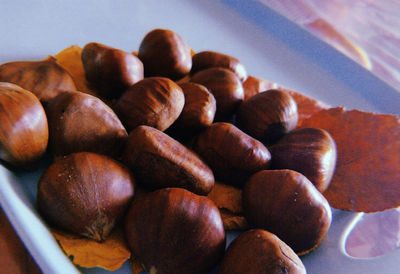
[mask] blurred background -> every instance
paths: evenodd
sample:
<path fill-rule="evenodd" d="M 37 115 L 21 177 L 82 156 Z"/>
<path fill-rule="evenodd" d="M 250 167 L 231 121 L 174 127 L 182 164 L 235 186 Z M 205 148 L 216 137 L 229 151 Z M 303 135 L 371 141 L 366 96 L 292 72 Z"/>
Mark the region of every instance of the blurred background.
<path fill-rule="evenodd" d="M 354 60 L 394 87 L 400 92 L 400 1 L 396 0 L 372 1 L 374 0 L 332 0 L 328 1 L 312 0 L 259 0 L 261 2 L 293 21 L 300 25 L 323 40 L 330 44 Z"/>

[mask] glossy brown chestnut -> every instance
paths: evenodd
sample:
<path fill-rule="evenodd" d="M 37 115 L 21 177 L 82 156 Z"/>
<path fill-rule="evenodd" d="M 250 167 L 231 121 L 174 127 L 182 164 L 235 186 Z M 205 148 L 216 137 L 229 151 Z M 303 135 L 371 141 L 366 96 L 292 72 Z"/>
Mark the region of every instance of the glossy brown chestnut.
<path fill-rule="evenodd" d="M 262 143 L 243 132 L 232 124 L 220 122 L 215 123 L 199 134 L 193 147 L 195 151 L 199 154 L 212 169 L 217 179 L 227 184 L 238 186 L 242 186 L 251 175 L 256 172 L 264 169 L 268 169 L 270 165 L 271 155 L 269 151 Z"/>
<path fill-rule="evenodd" d="M 236 58 L 219 52 L 211 51 L 202 51 L 192 56 L 192 65 L 191 74 L 194 74 L 199 71 L 202 70 L 214 67 L 220 67 L 228 69 L 235 73 L 239 78 L 242 82 L 246 80 L 247 76 L 247 72 L 245 66 Z"/>
<path fill-rule="evenodd" d="M 60 156 L 69 154 L 75 152 L 85 151 L 103 154 L 113 157 L 118 157 L 128 135 L 125 129 L 115 113 L 102 101 L 95 96 L 75 91 L 77 92 L 64 92 L 49 102 L 46 111 L 48 117 L 50 134 L 50 144 L 52 152 L 55 156 Z"/>
<path fill-rule="evenodd" d="M 49 133 L 47 120 L 45 112 L 38 98 L 32 93 L 13 84 L 0 82 L 0 159 L 17 166 L 24 167 L 28 167 L 33 164 L 42 157 L 46 150 L 48 143 Z"/>
<path fill-rule="evenodd" d="M 87 81 L 92 88 L 98 91 L 99 95 L 107 99 L 119 98 L 122 93 L 130 86 L 144 78 L 144 70 L 142 62 L 136 56 L 129 52 L 107 46 L 99 43 L 91 42 L 84 46 L 81 57 Z"/>
<path fill-rule="evenodd" d="M 155 29 L 146 34 L 146 35 L 141 42 L 138 53 L 138 56 L 144 65 L 145 77 L 156 76 L 168 77 L 173 80 L 181 78 L 190 72 L 192 64 L 191 50 L 179 34 L 167 29 Z"/>
<path fill-rule="evenodd" d="M 129 131 L 140 125 L 147 125 L 163 131 L 169 127 L 179 116 L 183 109 L 185 101 L 184 95 L 181 88 L 174 82 L 168 78 L 160 77 L 150 77 L 142 80 L 127 89 L 117 102 L 116 107 L 116 112 L 127 129 Z"/>
<path fill-rule="evenodd" d="M 190 82 L 180 83 L 179 85 L 182 89 L 185 99 L 185 103 L 182 111 L 179 117 L 172 126 L 168 129 L 168 133 L 171 133 L 175 138 L 184 139 L 194 136 L 201 130 L 211 125 L 214 119 L 216 108 L 216 102 L 214 96 L 209 92 L 207 88 L 199 84 Z"/>
<path fill-rule="evenodd" d="M 213 94 L 216 100 L 217 108 L 215 118 L 216 121 L 226 121 L 232 118 L 237 109 L 244 98 L 244 93 L 242 84 L 240 80 L 236 75 L 236 74 L 229 70 L 224 68 L 209 68 L 198 72 L 191 77 L 190 81 L 196 83 L 203 85 Z"/>
<path fill-rule="evenodd" d="M 267 144 L 271 144 L 296 127 L 298 120 L 298 116 L 297 105 L 293 98 L 286 92 L 274 89 L 263 92 L 257 94 L 242 103 L 238 109 L 236 123 L 238 127 L 248 134 L 261 141 Z"/>
<path fill-rule="evenodd" d="M 11 62 L 0 65 L 0 82 L 6 82 L 13 83 L 33 93 L 39 98 L 42 103 L 46 103 L 63 91 L 76 90 L 74 82 L 71 76 L 57 63 L 55 58 L 51 56 L 41 61 L 21 61 Z"/>
<path fill-rule="evenodd" d="M 243 190 L 242 198 L 245 216 L 251 227 L 264 229 L 276 235 L 293 249 L 298 254 L 304 254 L 316 248 L 320 243 L 328 231 L 332 218 L 331 209 L 327 201 L 323 196 L 307 178 L 300 173 L 290 170 L 265 170 L 256 173 L 247 181 Z"/>
<path fill-rule="evenodd" d="M 248 76 L 246 80 L 243 82 L 244 96 L 244 100 L 246 100 L 255 95 L 261 92 L 269 90 L 274 88 L 275 87 L 275 83 L 259 78 L 252 76 Z"/>
<path fill-rule="evenodd" d="M 151 273 L 204 273 L 212 268 L 222 256 L 225 248 L 225 233 L 219 211 L 213 202 L 206 197 L 196 195 L 186 190 L 178 188 L 164 188 L 156 191 L 133 203 L 125 219 L 125 235 L 132 253 L 143 265 L 145 269 Z"/>
<path fill-rule="evenodd" d="M 162 132 L 149 126 L 139 126 L 130 132 L 126 146 L 122 158 L 123 162 L 134 171 L 135 176 L 142 185 L 148 188 L 154 189 L 166 187 L 179 187 L 184 188 L 201 195 L 205 195 L 209 193 L 214 185 L 214 177 L 212 172 L 208 166 L 194 153 L 181 144 Z"/>
<path fill-rule="evenodd" d="M 81 152 L 68 155 L 60 158 L 49 167 L 43 174 L 38 183 L 37 198 L 38 207 L 40 212 L 48 222 L 64 230 L 78 234 L 99 241 L 103 241 L 109 234 L 114 226 L 124 215 L 134 195 L 134 180 L 129 170 L 121 164 L 105 156 L 93 153 L 85 152 Z"/>
<path fill-rule="evenodd" d="M 245 232 L 233 241 L 228 248 L 221 263 L 218 274 L 240 274 L 244 273 L 265 274 L 279 274 L 283 273 L 290 274 L 305 274 L 306 270 L 302 262 L 295 252 L 285 243 L 275 235 L 265 230 L 259 229 L 253 229 Z"/>
<path fill-rule="evenodd" d="M 325 191 L 328 187 L 335 169 L 337 156 L 336 145 L 334 141 L 328 132 L 322 129 L 314 128 L 302 128 L 300 129 L 296 129 L 281 138 L 277 143 L 270 147 L 271 154 L 273 159 L 272 164 L 274 169 L 289 169 L 297 171 L 306 176 L 316 187 L 321 192 Z"/>

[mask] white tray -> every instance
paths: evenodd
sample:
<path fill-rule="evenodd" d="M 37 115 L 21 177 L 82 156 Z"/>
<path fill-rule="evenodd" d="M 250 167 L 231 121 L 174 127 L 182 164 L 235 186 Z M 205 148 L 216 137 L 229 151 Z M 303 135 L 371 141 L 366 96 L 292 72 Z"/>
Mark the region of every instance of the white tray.
<path fill-rule="evenodd" d="M 117 1 L 108 0 L 72 1 L 23 1 L 1 1 L 0 6 L 0 63 L 19 60 L 38 60 L 74 44 L 82 46 L 87 42 L 96 41 L 129 51 L 137 50 L 141 40 L 147 32 L 154 28 L 168 28 L 178 32 L 195 51 L 208 50 L 220 51 L 237 57 L 246 65 L 250 75 L 268 79 L 302 92 L 334 106 L 338 105 L 370 111 L 399 114 L 400 93 L 331 47 L 257 1 L 212 0 L 194 1 L 177 0 Z M 45 159 L 39 170 L 32 173 L 17 171 L 12 172 L 0 165 L 0 204 L 20 237 L 37 262 L 44 273 L 73 273 L 77 271 L 60 250 L 35 209 L 36 181 L 47 164 Z M 355 259 L 347 256 L 343 250 L 344 239 L 354 218 L 360 218 L 357 214 L 334 210 L 333 223 L 326 238 L 318 249 L 302 259 L 309 273 L 398 273 L 399 250 L 374 259 Z M 103 270 L 95 268 L 78 270 L 87 273 L 108 273 Z M 117 273 L 129 273 L 129 267 L 126 263 Z"/>

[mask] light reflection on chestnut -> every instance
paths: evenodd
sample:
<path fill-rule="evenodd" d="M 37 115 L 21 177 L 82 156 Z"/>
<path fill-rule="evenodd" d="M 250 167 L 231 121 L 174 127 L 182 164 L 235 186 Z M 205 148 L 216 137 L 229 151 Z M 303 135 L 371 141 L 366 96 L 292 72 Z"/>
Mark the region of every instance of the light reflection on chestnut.
<path fill-rule="evenodd" d="M 273 169 L 289 169 L 297 171 L 306 176 L 316 187 L 321 192 L 325 191 L 329 185 L 335 170 L 337 156 L 336 145 L 334 141 L 328 132 L 322 129 L 314 128 L 300 128 L 289 133 L 280 139 L 277 143 L 270 147 L 273 161 L 272 162 Z"/>
<path fill-rule="evenodd" d="M 182 90 L 176 83 L 169 79 L 164 77 L 149 77 L 140 81 L 128 88 L 118 100 L 115 107 L 116 112 L 124 125 L 127 129 L 129 131 L 140 125 L 145 125 L 150 126 L 162 131 L 166 130 L 171 125 L 172 125 L 182 112 L 185 100 Z"/>
<path fill-rule="evenodd" d="M 70 74 L 59 65 L 54 57 L 50 56 L 48 58 L 38 61 L 18 61 L 5 63 L 0 66 L 0 82 L 7 82 L 15 84 L 35 94 L 43 104 L 45 104 L 60 93 L 66 91 L 76 91 L 76 86 Z"/>
<path fill-rule="evenodd" d="M 214 119 L 216 110 L 216 101 L 214 97 L 205 86 L 190 82 L 186 82 L 178 85 L 181 87 L 185 97 L 185 103 L 182 112 L 178 118 L 166 132 L 166 133 L 179 140 L 186 140 L 194 136 L 204 129 L 211 125 Z"/>
<path fill-rule="evenodd" d="M 137 57 L 131 53 L 104 45 L 99 43 L 91 42 L 84 46 L 81 57 L 85 72 L 86 78 L 90 86 L 96 90 L 103 98 L 110 99 L 119 98 L 124 91 L 130 86 L 144 78 L 144 70 L 142 62 Z"/>
<path fill-rule="evenodd" d="M 48 124 L 46 115 L 42 105 L 37 97 L 31 92 L 13 84 L 0 82 L 0 159 L 19 167 L 31 168 L 44 154 L 47 148 L 49 135 Z"/>
<path fill-rule="evenodd" d="M 128 135 L 125 129 L 115 113 L 100 99 L 91 95 L 85 93 L 74 91 L 76 92 L 65 92 L 59 95 L 50 101 L 46 109 L 49 123 L 50 135 L 50 143 L 51 151 L 56 157 L 82 151 L 91 152 L 107 155 L 114 158 L 118 158 L 120 154 Z"/>
<path fill-rule="evenodd" d="M 239 128 L 251 136 L 263 142 L 268 145 L 275 142 L 285 134 L 291 131 L 296 127 L 298 120 L 298 116 L 297 105 L 293 98 L 286 92 L 273 89 L 256 94 L 241 104 L 237 112 L 236 123 Z"/>
<path fill-rule="evenodd" d="M 213 202 L 206 197 L 196 195 L 186 190 L 178 188 L 165 188 L 153 192 L 134 202 L 126 216 L 125 223 L 125 234 L 130 248 L 134 257 L 138 259 L 149 273 L 204 273 L 214 267 L 222 256 L 225 248 L 225 233 L 219 211 Z"/>
<path fill-rule="evenodd" d="M 305 176 L 295 171 L 289 170 L 264 170 L 256 173 L 247 181 L 243 190 L 242 198 L 245 216 L 251 227 L 264 229 L 276 235 L 293 249 L 298 254 L 304 254 L 316 248 L 321 242 L 329 229 L 332 219 L 331 209 L 328 202 L 325 198 Z"/>
<path fill-rule="evenodd" d="M 266 273 L 306 274 L 306 270 L 301 260 L 290 247 L 275 235 L 265 230 L 259 229 L 254 229 L 246 231 L 242 234 L 231 243 L 226 252 L 218 270 L 218 274 L 230 274 L 253 273 Z"/>
<path fill-rule="evenodd" d="M 87 152 L 81 152 L 68 155 L 60 158 L 46 169 L 39 181 L 37 192 L 37 203 L 40 212 L 50 224 L 54 225 L 64 230 L 74 233 L 99 241 L 105 240 L 117 222 L 125 215 L 127 207 L 129 206 L 134 194 L 135 182 L 133 177 L 129 170 L 121 164 L 106 156 Z"/>
<path fill-rule="evenodd" d="M 134 171 L 139 183 L 144 187 L 150 189 L 156 189 L 166 187 L 180 187 L 201 195 L 207 195 L 212 189 L 214 185 L 214 175 L 210 168 L 193 152 L 166 134 L 154 128 L 141 125 L 130 132 L 122 157 L 122 161 L 130 168 Z"/>
<path fill-rule="evenodd" d="M 192 75 L 199 71 L 210 68 L 215 67 L 219 67 L 228 69 L 235 73 L 242 82 L 246 80 L 247 76 L 247 72 L 245 66 L 236 58 L 232 56 L 218 52 L 212 51 L 204 51 L 196 53 L 192 57 L 192 66 L 191 73 Z"/>
<path fill-rule="evenodd" d="M 215 67 L 199 71 L 191 77 L 190 81 L 196 83 L 203 85 L 213 94 L 216 100 L 217 108 L 215 117 L 215 121 L 219 122 L 224 121 L 229 121 L 237 110 L 244 98 L 244 93 L 242 84 L 240 80 L 236 75 L 236 74 L 229 70 L 224 68 Z"/>
<path fill-rule="evenodd" d="M 165 29 L 155 29 L 146 34 L 146 35 L 141 42 L 139 47 L 138 56 L 144 65 L 144 72 L 146 77 L 158 76 L 165 77 L 175 80 L 179 79 L 189 73 L 192 66 L 191 48 L 190 48 L 179 34 L 171 30 Z"/>
<path fill-rule="evenodd" d="M 193 146 L 193 148 L 204 160 L 212 169 L 215 174 L 216 178 L 222 182 L 236 186 L 242 187 L 248 178 L 255 172 L 269 168 L 271 160 L 271 155 L 268 149 L 259 141 L 248 135 L 230 123 L 219 122 L 213 124 L 197 136 Z"/>

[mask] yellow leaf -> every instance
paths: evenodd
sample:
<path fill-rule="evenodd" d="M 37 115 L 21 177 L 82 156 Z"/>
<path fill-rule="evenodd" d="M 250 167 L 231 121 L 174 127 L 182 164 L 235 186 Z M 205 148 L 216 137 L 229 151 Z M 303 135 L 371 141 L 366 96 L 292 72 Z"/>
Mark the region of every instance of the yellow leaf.
<path fill-rule="evenodd" d="M 100 243 L 93 240 L 58 230 L 53 229 L 52 232 L 61 247 L 74 264 L 87 268 L 98 267 L 113 271 L 120 268 L 126 260 L 130 258 L 131 254 L 126 244 L 121 228 L 119 228 L 114 230 L 104 242 Z"/>
<path fill-rule="evenodd" d="M 97 96 L 95 92 L 90 89 L 87 84 L 83 65 L 81 57 L 82 48 L 76 45 L 74 45 L 65 49 L 58 53 L 55 57 L 59 65 L 61 66 L 71 75 L 78 90 L 92 95 Z"/>

